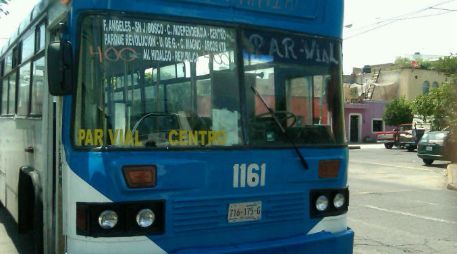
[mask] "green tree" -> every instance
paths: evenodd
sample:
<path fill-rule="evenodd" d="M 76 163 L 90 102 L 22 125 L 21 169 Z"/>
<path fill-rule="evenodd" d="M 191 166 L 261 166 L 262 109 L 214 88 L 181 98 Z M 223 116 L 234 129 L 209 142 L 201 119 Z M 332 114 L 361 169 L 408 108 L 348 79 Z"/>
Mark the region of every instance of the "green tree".
<path fill-rule="evenodd" d="M 437 130 L 442 130 L 450 127 L 454 125 L 457 127 L 457 86 L 450 84 L 444 84 L 437 88 L 432 89 L 429 94 L 420 96 L 415 99 L 412 103 L 413 114 L 414 113 L 423 117 L 425 121 L 430 117 L 434 118 L 433 119 L 433 128 Z"/>
<path fill-rule="evenodd" d="M 450 77 L 451 81 L 452 84 L 456 84 L 457 86 L 457 55 L 452 55 L 444 57 L 443 57 L 438 60 L 434 62 L 432 62 L 432 67 L 433 69 L 444 73 Z"/>
<path fill-rule="evenodd" d="M 457 106 L 457 95 L 456 86 L 451 84 L 444 84 L 438 88 L 432 89 L 427 96 L 431 104 L 433 115 L 433 125 L 434 129 L 440 130 L 448 128 L 452 126 L 455 122 L 457 118 L 457 112 L 456 114 Z"/>
<path fill-rule="evenodd" d="M 411 105 L 414 114 L 422 116 L 424 122 L 427 122 L 428 118 L 434 115 L 435 102 L 429 94 L 425 95 L 422 95 L 413 100 Z"/>
<path fill-rule="evenodd" d="M 411 102 L 407 100 L 403 97 L 400 97 L 402 98 L 396 99 L 389 104 L 388 104 L 385 112 L 383 118 L 385 122 L 387 125 L 396 126 L 403 124 L 410 123 L 412 123 L 414 117 Z"/>

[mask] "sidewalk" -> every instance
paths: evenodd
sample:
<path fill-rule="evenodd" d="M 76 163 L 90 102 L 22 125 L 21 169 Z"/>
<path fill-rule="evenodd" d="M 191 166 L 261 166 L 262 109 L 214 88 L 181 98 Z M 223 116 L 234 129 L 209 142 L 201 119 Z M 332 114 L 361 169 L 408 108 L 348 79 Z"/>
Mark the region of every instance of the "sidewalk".
<path fill-rule="evenodd" d="M 349 147 L 351 150 L 356 149 L 385 149 L 384 144 L 350 144 Z"/>

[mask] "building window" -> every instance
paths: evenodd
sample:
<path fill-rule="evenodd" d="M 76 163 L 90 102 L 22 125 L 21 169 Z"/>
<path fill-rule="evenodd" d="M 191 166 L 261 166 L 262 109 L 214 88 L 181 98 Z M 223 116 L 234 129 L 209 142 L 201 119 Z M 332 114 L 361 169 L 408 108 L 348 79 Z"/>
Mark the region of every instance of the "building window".
<path fill-rule="evenodd" d="M 373 133 L 377 132 L 381 132 L 384 131 L 384 121 L 379 119 L 373 119 L 372 122 L 372 131 Z"/>
<path fill-rule="evenodd" d="M 439 87 L 439 83 L 435 81 L 434 83 L 433 81 L 432 88 L 433 89 L 438 88 Z"/>
<path fill-rule="evenodd" d="M 430 91 L 430 82 L 428 81 L 424 81 L 422 88 L 423 92 L 424 95 L 428 94 Z"/>

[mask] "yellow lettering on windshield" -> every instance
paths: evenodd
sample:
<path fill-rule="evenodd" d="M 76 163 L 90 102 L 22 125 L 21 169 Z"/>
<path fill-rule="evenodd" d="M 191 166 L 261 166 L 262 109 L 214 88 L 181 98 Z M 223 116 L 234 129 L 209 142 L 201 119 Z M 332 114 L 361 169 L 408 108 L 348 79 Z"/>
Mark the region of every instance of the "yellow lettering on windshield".
<path fill-rule="evenodd" d="M 198 131 L 178 130 L 171 130 L 168 134 L 168 141 L 171 146 L 190 146 L 209 145 L 213 145 L 222 146 L 226 144 L 227 140 L 227 136 L 225 131 L 212 131 L 202 130 Z"/>
<path fill-rule="evenodd" d="M 174 130 L 171 130 L 169 133 L 168 140 L 170 145 L 172 146 L 176 146 L 180 143 L 177 141 L 176 140 L 178 135 L 178 131 Z"/>
<path fill-rule="evenodd" d="M 82 143 L 86 136 L 86 131 L 82 129 L 80 130 L 79 130 L 78 134 L 77 143 L 78 145 L 82 145 L 84 143 Z"/>
<path fill-rule="evenodd" d="M 106 131 L 102 129 L 80 129 L 77 133 L 77 145 L 88 146 L 102 146 L 111 145 L 132 147 L 137 146 L 141 146 L 143 145 L 139 138 L 139 134 L 136 130 L 133 134 L 131 130 L 125 131 L 121 129 L 116 129 L 114 130 L 110 129 Z"/>

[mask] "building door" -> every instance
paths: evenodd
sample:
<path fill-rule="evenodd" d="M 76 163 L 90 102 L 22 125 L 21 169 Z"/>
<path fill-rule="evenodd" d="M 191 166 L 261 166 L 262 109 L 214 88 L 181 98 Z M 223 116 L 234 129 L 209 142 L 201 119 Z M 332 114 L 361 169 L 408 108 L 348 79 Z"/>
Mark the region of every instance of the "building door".
<path fill-rule="evenodd" d="M 358 115 L 351 115 L 350 118 L 350 142 L 353 143 L 357 143 L 361 141 L 359 139 L 360 135 L 360 123 L 361 117 Z"/>

